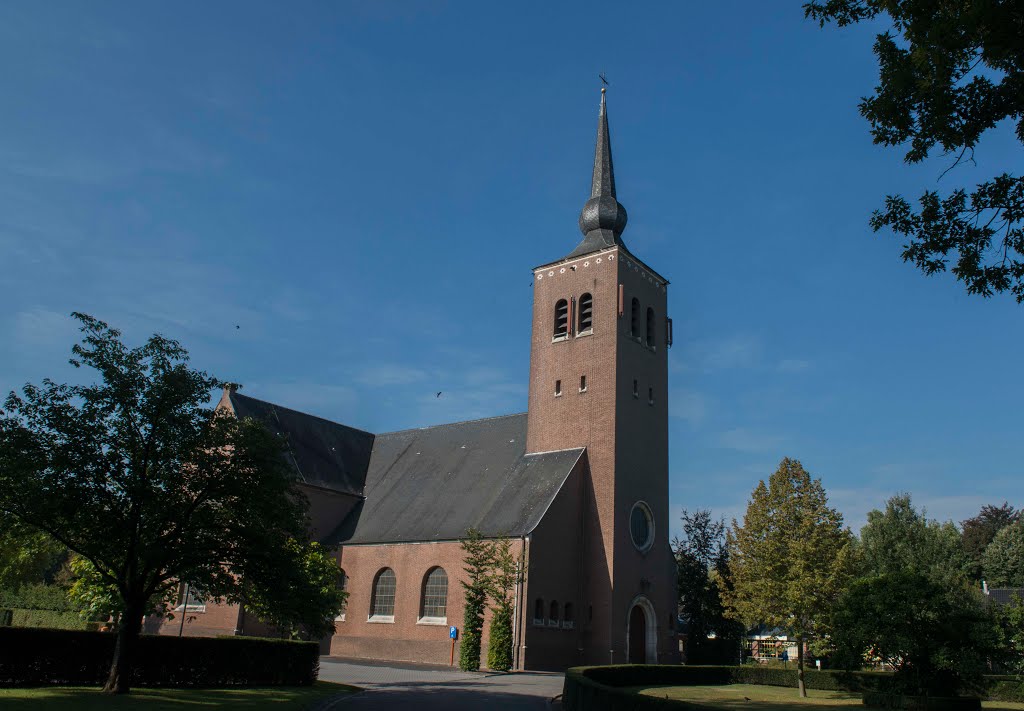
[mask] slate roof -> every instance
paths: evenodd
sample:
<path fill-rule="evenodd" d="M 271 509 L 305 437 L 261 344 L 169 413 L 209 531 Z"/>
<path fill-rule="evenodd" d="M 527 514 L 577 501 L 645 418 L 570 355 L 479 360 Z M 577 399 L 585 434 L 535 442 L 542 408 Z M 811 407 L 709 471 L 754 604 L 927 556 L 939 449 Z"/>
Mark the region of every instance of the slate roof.
<path fill-rule="evenodd" d="M 535 528 L 581 456 L 583 448 L 536 454 L 525 454 L 526 413 L 377 435 L 366 480 L 365 499 L 326 541 L 345 544 L 445 540 L 458 540 L 471 526 L 490 536 L 515 536 L 528 534 Z"/>
<path fill-rule="evenodd" d="M 357 496 L 362 494 L 374 440 L 373 434 L 324 419 L 240 394 L 236 391 L 229 394 L 231 404 L 238 418 L 251 417 L 262 421 L 273 431 L 286 436 L 290 446 L 290 458 L 300 480 L 311 485 Z"/>
<path fill-rule="evenodd" d="M 988 597 L 991 602 L 1002 605 L 1006 605 L 1011 603 L 1014 596 L 1018 596 L 1024 599 L 1024 588 L 988 588 Z"/>
<path fill-rule="evenodd" d="M 343 544 L 457 540 L 471 527 L 491 536 L 518 536 L 530 533 L 537 525 L 584 452 L 582 448 L 526 455 L 526 413 L 376 435 L 234 392 L 228 394 L 237 417 L 254 417 L 289 440 L 291 461 L 301 482 L 356 496 L 362 499 L 323 542 L 330 544 Z"/>

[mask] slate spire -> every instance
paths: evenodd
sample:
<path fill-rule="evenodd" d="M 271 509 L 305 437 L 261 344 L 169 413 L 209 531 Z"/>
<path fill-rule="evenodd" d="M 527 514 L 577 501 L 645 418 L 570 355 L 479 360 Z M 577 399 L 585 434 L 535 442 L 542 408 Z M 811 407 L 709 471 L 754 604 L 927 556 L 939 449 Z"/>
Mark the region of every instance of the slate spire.
<path fill-rule="evenodd" d="M 584 236 L 583 241 L 567 257 L 574 257 L 618 244 L 622 244 L 620 236 L 626 225 L 627 217 L 625 208 L 617 201 L 607 115 L 605 89 L 602 87 L 598 127 L 593 170 L 591 196 L 582 209 L 579 219 L 579 227 Z"/>

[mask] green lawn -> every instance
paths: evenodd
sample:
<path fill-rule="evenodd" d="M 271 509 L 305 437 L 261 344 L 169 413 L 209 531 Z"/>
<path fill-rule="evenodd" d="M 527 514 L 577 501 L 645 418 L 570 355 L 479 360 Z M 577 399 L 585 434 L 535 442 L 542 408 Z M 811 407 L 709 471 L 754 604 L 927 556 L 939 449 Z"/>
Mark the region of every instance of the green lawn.
<path fill-rule="evenodd" d="M 838 707 L 856 707 L 863 708 L 860 695 L 843 692 L 808 690 L 808 698 L 802 699 L 795 688 L 790 688 L 756 685 L 734 684 L 714 686 L 677 686 L 629 687 L 638 693 L 657 697 L 683 700 L 698 706 L 727 711 L 832 711 Z M 982 707 L 987 711 L 1024 711 L 1024 703 L 985 702 Z"/>
<path fill-rule="evenodd" d="M 105 696 L 96 688 L 68 687 L 21 689 L 0 689 L 0 706 L 6 711 L 66 711 L 86 711 L 114 709 L 125 709 L 145 711 L 197 711 L 225 706 L 248 711 L 272 708 L 277 711 L 302 710 L 325 698 L 341 693 L 353 693 L 359 689 L 347 685 L 318 681 L 311 687 L 288 687 L 225 689 L 166 689 L 140 688 L 125 696 Z"/>

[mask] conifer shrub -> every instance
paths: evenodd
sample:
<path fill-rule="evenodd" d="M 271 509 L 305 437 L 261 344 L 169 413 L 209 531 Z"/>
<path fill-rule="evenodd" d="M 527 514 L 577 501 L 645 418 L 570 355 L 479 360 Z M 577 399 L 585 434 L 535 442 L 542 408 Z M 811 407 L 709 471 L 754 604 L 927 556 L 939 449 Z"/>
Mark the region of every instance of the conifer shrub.
<path fill-rule="evenodd" d="M 496 608 L 491 621 L 488 654 L 488 666 L 491 670 L 504 672 L 511 670 L 513 663 L 513 635 L 512 610 L 503 605 Z"/>

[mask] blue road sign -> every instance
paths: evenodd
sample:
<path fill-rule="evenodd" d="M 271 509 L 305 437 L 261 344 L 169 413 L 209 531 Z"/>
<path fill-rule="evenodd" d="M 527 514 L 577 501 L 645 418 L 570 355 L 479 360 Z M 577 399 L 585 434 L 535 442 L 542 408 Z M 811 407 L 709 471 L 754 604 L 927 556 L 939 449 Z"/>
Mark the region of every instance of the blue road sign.
<path fill-rule="evenodd" d="M 450 626 L 449 636 L 453 640 L 457 639 L 458 634 L 457 627 L 455 626 Z"/>

